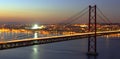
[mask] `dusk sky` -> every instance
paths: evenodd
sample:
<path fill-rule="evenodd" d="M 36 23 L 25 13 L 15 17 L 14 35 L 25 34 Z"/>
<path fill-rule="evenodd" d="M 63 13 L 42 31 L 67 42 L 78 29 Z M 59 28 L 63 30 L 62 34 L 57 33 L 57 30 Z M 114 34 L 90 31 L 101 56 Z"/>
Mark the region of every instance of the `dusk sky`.
<path fill-rule="evenodd" d="M 80 11 L 89 5 L 92 4 L 92 5 L 97 4 L 97 5 L 104 13 L 111 21 L 115 22 L 120 23 L 120 0 L 0 0 L 0 22 L 39 22 L 44 24 L 53 23 L 58 23 L 66 19 Z"/>

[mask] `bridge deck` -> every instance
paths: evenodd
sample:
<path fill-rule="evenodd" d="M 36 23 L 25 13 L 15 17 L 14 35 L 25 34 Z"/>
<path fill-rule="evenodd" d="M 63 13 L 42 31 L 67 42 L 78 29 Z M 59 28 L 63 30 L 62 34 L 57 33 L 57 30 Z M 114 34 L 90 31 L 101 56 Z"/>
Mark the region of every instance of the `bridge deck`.
<path fill-rule="evenodd" d="M 37 44 L 41 44 L 55 42 L 69 40 L 71 40 L 79 38 L 87 38 L 89 34 L 90 35 L 92 35 L 90 36 L 94 35 L 94 32 L 90 32 L 88 33 L 80 33 L 71 35 L 67 35 L 55 36 L 48 37 L 36 38 L 26 39 L 18 40 L 6 41 L 0 42 L 0 49 L 5 49 L 17 47 L 24 46 L 32 45 Z M 117 31 L 109 31 L 97 32 L 97 35 L 101 35 L 115 33 L 120 33 L 120 30 L 115 30 Z"/>

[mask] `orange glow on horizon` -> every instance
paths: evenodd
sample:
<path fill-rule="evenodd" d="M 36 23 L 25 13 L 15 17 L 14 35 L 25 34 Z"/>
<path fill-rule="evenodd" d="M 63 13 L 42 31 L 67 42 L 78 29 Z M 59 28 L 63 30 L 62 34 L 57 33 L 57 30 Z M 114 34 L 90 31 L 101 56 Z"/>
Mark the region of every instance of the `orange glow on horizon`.
<path fill-rule="evenodd" d="M 38 11 L 32 10 L 34 11 L 30 10 L 11 10 L 3 9 L 5 10 L 0 10 L 1 15 L 0 16 L 0 21 L 9 22 L 16 22 L 17 20 L 17 22 L 21 21 L 24 22 L 22 21 L 26 22 L 30 22 L 28 21 L 33 22 L 46 22 L 47 23 L 48 22 L 49 24 L 48 20 L 51 20 L 51 22 L 61 21 L 65 19 L 67 19 L 68 15 L 66 14 L 63 15 L 59 12 L 56 13 L 53 11 L 50 12 L 49 10 L 44 10 L 46 11 L 40 10 L 39 11 L 37 10 Z"/>

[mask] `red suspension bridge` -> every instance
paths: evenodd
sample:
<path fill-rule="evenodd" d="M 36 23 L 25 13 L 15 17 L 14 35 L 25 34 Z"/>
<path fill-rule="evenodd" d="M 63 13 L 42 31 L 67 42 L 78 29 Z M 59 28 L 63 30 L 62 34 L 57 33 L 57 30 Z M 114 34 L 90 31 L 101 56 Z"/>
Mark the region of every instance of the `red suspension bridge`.
<path fill-rule="evenodd" d="M 103 22 L 111 24 L 111 22 L 103 13 L 99 8 L 98 9 L 96 5 L 94 6 L 89 6 L 89 8 L 90 9 L 86 8 L 80 12 L 75 15 L 71 17 L 67 20 L 64 20 L 66 21 L 59 23 L 61 24 L 65 24 L 62 26 L 68 26 L 72 24 L 83 16 L 88 13 L 89 17 L 87 18 L 89 18 L 88 23 L 87 33 L 80 33 L 69 35 L 52 36 L 48 37 L 37 38 L 25 39 L 19 40 L 3 41 L 0 42 L 0 50 L 12 48 L 27 46 L 39 44 L 43 44 L 55 42 L 70 40 L 85 38 L 88 38 L 88 50 L 87 55 L 98 55 L 97 48 L 97 36 L 106 35 L 106 34 L 119 33 L 120 31 L 119 29 L 107 31 L 98 31 L 97 24 L 98 24 L 97 20 L 98 16 Z M 100 14 L 97 14 L 98 13 Z"/>

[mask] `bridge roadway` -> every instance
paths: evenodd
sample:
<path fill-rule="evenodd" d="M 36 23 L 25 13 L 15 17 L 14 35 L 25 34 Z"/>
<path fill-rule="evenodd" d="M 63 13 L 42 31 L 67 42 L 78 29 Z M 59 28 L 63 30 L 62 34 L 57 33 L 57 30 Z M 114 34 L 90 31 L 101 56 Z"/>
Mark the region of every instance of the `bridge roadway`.
<path fill-rule="evenodd" d="M 83 38 L 87 38 L 90 34 L 90 36 L 94 36 L 94 32 L 91 32 L 87 33 L 81 33 L 70 35 L 64 35 L 58 36 L 44 37 L 38 38 L 24 39 L 18 40 L 4 41 L 0 42 L 0 50 L 12 48 L 23 47 L 24 46 L 28 46 L 40 44 L 44 44 L 48 43 L 57 42 L 71 40 L 79 39 Z M 109 31 L 97 32 L 97 36 L 102 35 L 111 34 L 116 33 L 120 33 L 120 30 L 116 30 L 114 31 Z"/>

